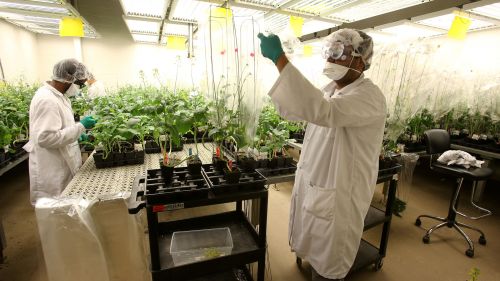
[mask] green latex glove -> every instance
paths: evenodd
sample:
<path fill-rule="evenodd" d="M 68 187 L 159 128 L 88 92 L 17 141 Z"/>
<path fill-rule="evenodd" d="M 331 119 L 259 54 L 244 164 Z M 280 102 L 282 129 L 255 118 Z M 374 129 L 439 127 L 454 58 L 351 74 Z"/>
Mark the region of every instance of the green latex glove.
<path fill-rule="evenodd" d="M 78 141 L 81 142 L 88 141 L 89 139 L 88 135 L 86 133 L 82 133 L 79 138 Z"/>
<path fill-rule="evenodd" d="M 270 36 L 265 36 L 264 34 L 260 33 L 259 32 L 258 37 L 261 41 L 260 45 L 261 49 L 261 52 L 264 57 L 271 59 L 274 63 L 275 64 L 277 63 L 278 59 L 284 52 L 282 48 L 280 39 L 277 35 L 273 34 L 268 35 Z"/>
<path fill-rule="evenodd" d="M 95 125 L 97 121 L 91 116 L 87 116 L 80 120 L 80 122 L 86 129 L 90 129 L 95 126 Z"/>

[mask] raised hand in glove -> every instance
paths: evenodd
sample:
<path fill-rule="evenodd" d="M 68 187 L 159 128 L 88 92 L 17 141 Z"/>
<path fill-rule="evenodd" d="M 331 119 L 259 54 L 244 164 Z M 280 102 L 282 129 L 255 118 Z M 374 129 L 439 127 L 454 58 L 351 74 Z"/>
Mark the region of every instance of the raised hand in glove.
<path fill-rule="evenodd" d="M 279 37 L 278 36 L 274 34 L 270 34 L 269 36 L 265 36 L 264 34 L 260 33 L 257 35 L 261 42 L 260 45 L 263 56 L 270 59 L 276 64 L 278 60 L 278 59 L 284 52 L 282 48 L 281 42 Z"/>
<path fill-rule="evenodd" d="M 86 129 L 90 129 L 94 127 L 97 121 L 91 116 L 87 116 L 80 120 L 80 122 Z"/>

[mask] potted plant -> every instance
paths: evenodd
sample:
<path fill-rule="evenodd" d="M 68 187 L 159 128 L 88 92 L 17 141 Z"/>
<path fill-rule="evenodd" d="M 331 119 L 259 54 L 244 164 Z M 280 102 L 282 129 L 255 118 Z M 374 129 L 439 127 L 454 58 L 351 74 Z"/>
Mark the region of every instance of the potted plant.
<path fill-rule="evenodd" d="M 224 178 L 228 184 L 237 184 L 239 181 L 241 174 L 240 170 L 237 167 L 233 166 L 233 161 L 231 160 L 230 159 L 227 163 L 226 167 L 224 169 Z"/>

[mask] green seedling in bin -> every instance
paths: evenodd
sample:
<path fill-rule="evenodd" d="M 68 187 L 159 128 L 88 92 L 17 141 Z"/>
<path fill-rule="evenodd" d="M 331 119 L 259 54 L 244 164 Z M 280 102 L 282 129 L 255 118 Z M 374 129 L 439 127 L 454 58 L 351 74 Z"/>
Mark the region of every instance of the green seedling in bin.
<path fill-rule="evenodd" d="M 223 254 L 220 251 L 215 248 L 209 248 L 205 250 L 204 257 L 208 259 L 212 259 L 220 256 Z"/>

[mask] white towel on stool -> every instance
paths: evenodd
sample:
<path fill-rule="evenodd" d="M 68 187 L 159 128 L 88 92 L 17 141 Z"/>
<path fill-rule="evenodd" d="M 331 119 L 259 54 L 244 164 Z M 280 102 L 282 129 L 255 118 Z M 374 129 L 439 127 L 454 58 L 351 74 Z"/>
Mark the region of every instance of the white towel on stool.
<path fill-rule="evenodd" d="M 459 165 L 464 167 L 468 169 L 472 166 L 480 168 L 484 161 L 478 160 L 475 157 L 464 151 L 458 150 L 449 150 L 445 152 L 436 160 L 439 162 L 443 164 L 452 165 Z"/>

